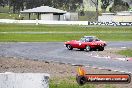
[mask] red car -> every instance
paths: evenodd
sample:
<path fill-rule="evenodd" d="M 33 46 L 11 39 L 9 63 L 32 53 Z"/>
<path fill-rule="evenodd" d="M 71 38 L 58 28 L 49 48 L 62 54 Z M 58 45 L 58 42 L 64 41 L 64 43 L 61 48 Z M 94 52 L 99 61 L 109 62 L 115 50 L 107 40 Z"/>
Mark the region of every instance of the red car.
<path fill-rule="evenodd" d="M 98 39 L 97 37 L 93 36 L 84 36 L 84 37 L 79 40 L 80 41 L 74 40 L 65 42 L 65 46 L 70 50 L 74 49 L 72 48 L 77 48 L 81 50 L 85 50 L 84 49 L 87 51 L 95 50 L 102 51 L 103 51 L 105 46 L 106 46 L 106 42 Z"/>

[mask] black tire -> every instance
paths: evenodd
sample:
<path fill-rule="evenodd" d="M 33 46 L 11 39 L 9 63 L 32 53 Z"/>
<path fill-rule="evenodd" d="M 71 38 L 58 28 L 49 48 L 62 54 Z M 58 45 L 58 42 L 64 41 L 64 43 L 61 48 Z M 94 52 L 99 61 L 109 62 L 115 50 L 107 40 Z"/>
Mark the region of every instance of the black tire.
<path fill-rule="evenodd" d="M 83 76 L 76 76 L 76 80 L 77 82 L 80 86 L 84 85 L 87 81 L 87 79 Z"/>
<path fill-rule="evenodd" d="M 104 49 L 104 47 L 100 47 L 99 50 L 99 51 L 103 51 Z"/>
<path fill-rule="evenodd" d="M 68 44 L 67 46 L 66 44 L 66 46 L 68 50 L 72 50 L 74 48 L 72 46 Z"/>
<path fill-rule="evenodd" d="M 91 47 L 90 46 L 86 46 L 85 50 L 86 48 L 86 52 L 87 52 L 91 51 Z"/>

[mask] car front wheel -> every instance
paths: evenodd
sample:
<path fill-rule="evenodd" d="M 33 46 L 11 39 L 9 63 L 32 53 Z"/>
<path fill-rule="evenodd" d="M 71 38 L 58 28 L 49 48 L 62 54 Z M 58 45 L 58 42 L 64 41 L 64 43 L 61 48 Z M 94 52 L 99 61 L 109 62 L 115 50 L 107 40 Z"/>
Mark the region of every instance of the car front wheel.
<path fill-rule="evenodd" d="M 68 50 L 72 50 L 73 49 L 71 45 L 68 45 L 66 46 Z"/>
<path fill-rule="evenodd" d="M 99 51 L 103 51 L 104 49 L 104 47 L 100 47 L 99 50 Z"/>
<path fill-rule="evenodd" d="M 92 49 L 91 48 L 90 46 L 86 46 L 86 52 L 88 52 Z"/>

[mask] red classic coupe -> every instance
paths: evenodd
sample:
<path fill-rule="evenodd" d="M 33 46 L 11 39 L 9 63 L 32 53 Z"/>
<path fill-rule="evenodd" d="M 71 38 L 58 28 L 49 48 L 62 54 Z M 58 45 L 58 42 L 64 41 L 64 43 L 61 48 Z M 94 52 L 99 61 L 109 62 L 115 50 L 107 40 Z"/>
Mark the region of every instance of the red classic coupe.
<path fill-rule="evenodd" d="M 103 51 L 105 46 L 106 46 L 106 42 L 98 39 L 97 37 L 93 36 L 84 36 L 84 37 L 79 40 L 80 41 L 74 40 L 65 42 L 65 46 L 69 49 L 67 50 L 72 50 L 73 48 L 77 48 L 81 50 L 82 50 L 86 49 L 84 50 L 89 51 L 94 50 Z"/>

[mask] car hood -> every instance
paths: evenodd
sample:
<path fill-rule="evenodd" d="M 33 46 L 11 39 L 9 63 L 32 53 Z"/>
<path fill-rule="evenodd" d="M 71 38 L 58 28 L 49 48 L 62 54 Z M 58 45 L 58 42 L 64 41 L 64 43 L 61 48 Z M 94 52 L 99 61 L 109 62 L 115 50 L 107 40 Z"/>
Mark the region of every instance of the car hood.
<path fill-rule="evenodd" d="M 101 41 L 94 41 L 94 43 L 98 45 L 103 44 L 105 47 L 107 45 L 105 41 L 99 40 Z"/>
<path fill-rule="evenodd" d="M 65 44 L 69 43 L 78 42 L 80 42 L 76 40 L 72 40 L 70 41 L 65 42 Z"/>

